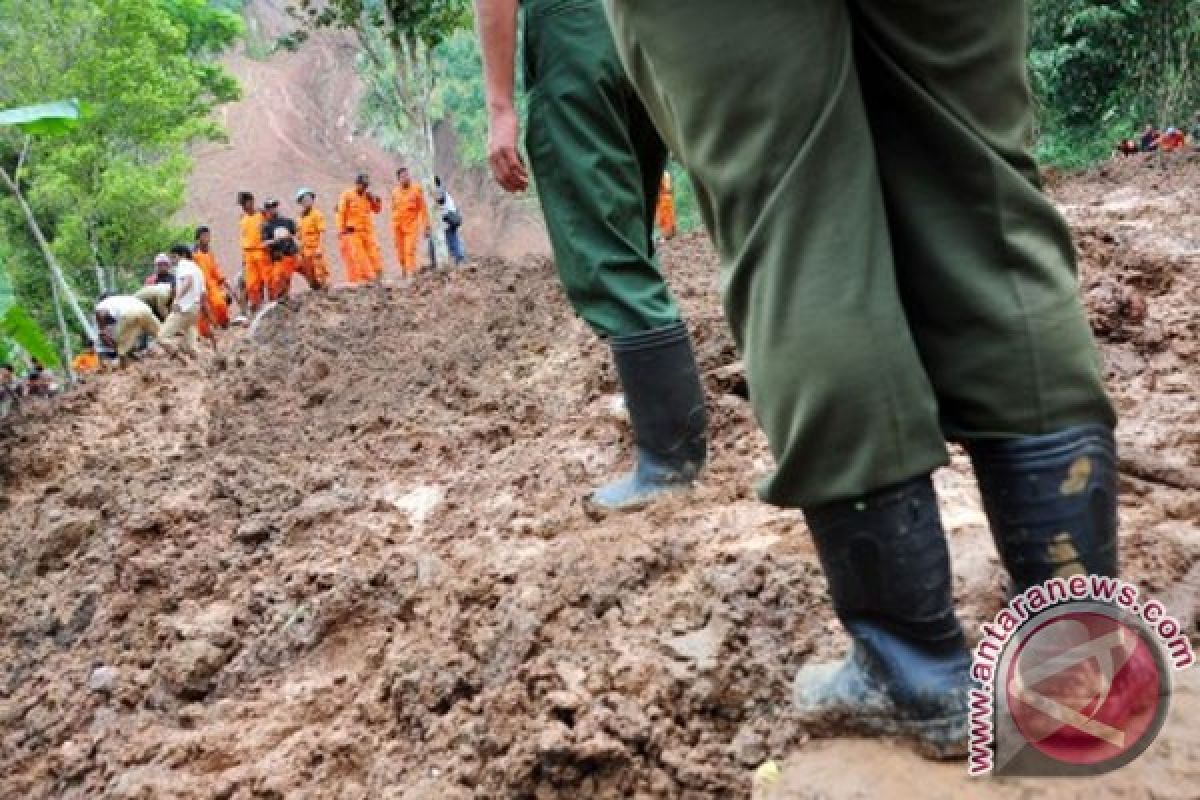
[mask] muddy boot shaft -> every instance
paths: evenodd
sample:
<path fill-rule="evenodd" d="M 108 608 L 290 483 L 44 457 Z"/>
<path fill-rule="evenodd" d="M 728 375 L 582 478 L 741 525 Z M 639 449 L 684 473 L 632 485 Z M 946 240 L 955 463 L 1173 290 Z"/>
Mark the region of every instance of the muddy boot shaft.
<path fill-rule="evenodd" d="M 993 535 L 1016 594 L 1053 577 L 1080 574 L 1117 575 L 1117 476 L 1115 439 L 1109 427 L 1097 425 L 1071 428 L 1054 434 L 973 443 L 968 447 Z"/>
<path fill-rule="evenodd" d="M 842 664 L 807 665 L 797 673 L 794 688 L 795 705 L 807 724 L 840 732 L 906 736 L 915 739 L 924 754 L 936 758 L 960 757 L 966 753 L 968 691 L 970 662 L 964 635 L 954 612 L 949 556 L 931 481 L 927 476 L 860 498 L 804 511 L 824 570 L 835 611 L 854 642 L 851 653 Z"/>
<path fill-rule="evenodd" d="M 632 473 L 595 491 L 588 500 L 601 510 L 616 510 L 642 507 L 664 493 L 690 486 L 705 464 L 707 451 L 706 434 L 707 422 L 703 387 L 685 323 L 676 324 L 644 333 L 612 338 L 610 343 L 634 433 L 636 448 L 636 464 Z"/>

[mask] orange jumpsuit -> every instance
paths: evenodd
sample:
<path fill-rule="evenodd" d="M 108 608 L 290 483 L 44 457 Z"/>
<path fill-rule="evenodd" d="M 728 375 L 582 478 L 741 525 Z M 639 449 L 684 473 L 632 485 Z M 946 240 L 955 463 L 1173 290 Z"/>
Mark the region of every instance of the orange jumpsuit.
<path fill-rule="evenodd" d="M 373 280 L 382 273 L 382 260 L 375 234 L 373 216 L 382 210 L 382 203 L 352 188 L 343 192 L 337 205 L 335 221 L 339 234 L 339 246 L 348 282 L 355 284 Z M 353 230 L 349 233 L 343 232 L 348 228 Z"/>
<path fill-rule="evenodd" d="M 227 296 L 225 292 L 225 279 L 213 253 L 209 251 L 204 251 L 197 248 L 194 253 L 193 259 L 205 275 L 205 294 L 204 303 L 206 314 L 201 316 L 198 321 L 199 334 L 207 338 L 212 335 L 210 323 L 220 328 L 228 327 L 230 319 Z"/>
<path fill-rule="evenodd" d="M 76 373 L 87 373 L 96 371 L 99 366 L 99 358 L 95 352 L 82 352 L 74 357 L 71 364 L 72 370 Z"/>
<path fill-rule="evenodd" d="M 410 276 L 416 273 L 418 266 L 418 247 L 423 236 L 429 228 L 429 220 L 422 189 L 418 183 L 412 182 L 406 187 L 399 185 L 392 192 L 392 223 L 398 260 L 405 276 Z"/>
<path fill-rule="evenodd" d="M 243 274 L 248 305 L 252 309 L 256 309 L 263 303 L 263 294 L 271 275 L 271 263 L 268 251 L 263 244 L 262 235 L 263 216 L 261 212 L 250 214 L 244 214 L 240 222 L 240 237 L 244 270 Z"/>
<path fill-rule="evenodd" d="M 329 284 L 329 271 L 323 250 L 323 236 L 326 229 L 325 217 L 320 210 L 314 207 L 300 217 L 297 224 L 301 251 L 298 263 L 298 270 L 312 289 L 326 288 Z"/>
<path fill-rule="evenodd" d="M 676 234 L 676 214 L 671 176 L 668 172 L 664 172 L 660 185 L 660 191 L 657 203 L 655 223 L 665 239 L 672 239 Z"/>

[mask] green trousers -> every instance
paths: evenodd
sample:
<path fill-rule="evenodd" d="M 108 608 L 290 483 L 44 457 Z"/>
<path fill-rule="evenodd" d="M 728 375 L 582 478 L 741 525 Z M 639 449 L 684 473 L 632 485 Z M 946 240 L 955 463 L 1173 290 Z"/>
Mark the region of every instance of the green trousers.
<path fill-rule="evenodd" d="M 522 3 L 526 86 L 529 96 L 526 145 L 563 287 L 577 312 L 602 336 L 620 336 L 652 330 L 677 323 L 681 316 L 654 256 L 652 235 L 655 204 L 667 150 L 621 67 L 600 0 L 526 0 Z"/>
<path fill-rule="evenodd" d="M 765 500 L 798 508 L 843 500 L 920 475 L 946 462 L 944 441 L 1034 435 L 1084 423 L 1115 423 L 1102 385 L 1097 352 L 1078 295 L 1073 249 L 1066 224 L 1042 192 L 1029 147 L 1033 107 L 1025 69 L 1026 7 L 1022 0 L 605 0 L 622 58 L 652 117 L 693 179 L 707 225 L 722 259 L 723 301 L 746 366 L 752 402 L 777 460 L 777 471 L 762 489 Z"/>

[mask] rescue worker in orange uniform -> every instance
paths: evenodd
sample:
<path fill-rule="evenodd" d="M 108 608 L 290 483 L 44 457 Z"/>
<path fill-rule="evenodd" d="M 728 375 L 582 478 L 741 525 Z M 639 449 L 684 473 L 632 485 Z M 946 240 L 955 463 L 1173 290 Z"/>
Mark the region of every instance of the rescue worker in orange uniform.
<path fill-rule="evenodd" d="M 342 193 L 336 208 L 335 223 L 339 232 L 339 246 L 346 272 L 347 282 L 357 284 L 372 281 L 382 274 L 382 260 L 374 228 L 373 215 L 382 212 L 382 200 L 369 191 L 369 176 L 363 172 L 356 177 L 355 187 Z"/>
<path fill-rule="evenodd" d="M 240 222 L 240 238 L 243 260 L 243 277 L 245 296 L 245 306 L 252 310 L 256 310 L 262 305 L 267 288 L 271 266 L 270 258 L 262 237 L 263 214 L 256 209 L 253 194 L 249 192 L 239 192 L 237 198 L 238 205 L 243 209 L 243 216 Z"/>
<path fill-rule="evenodd" d="M 306 280 L 310 288 L 315 290 L 324 289 L 329 286 L 329 270 L 324 255 L 323 237 L 326 229 L 326 223 L 323 213 L 315 207 L 315 191 L 303 187 L 297 192 L 296 201 L 301 207 L 301 214 L 298 223 L 298 234 L 300 245 L 300 253 L 297 260 L 297 270 Z"/>
<path fill-rule="evenodd" d="M 296 258 L 299 252 L 297 241 L 297 228 L 294 221 L 279 214 L 279 200 L 269 198 L 264 204 L 264 220 L 262 228 L 262 238 L 268 249 L 271 264 L 269 284 L 269 296 L 272 301 L 286 300 L 289 294 L 293 276 L 296 270 Z"/>
<path fill-rule="evenodd" d="M 677 230 L 676 212 L 673 191 L 672 177 L 668 171 L 664 171 L 660 184 L 660 189 L 656 208 L 655 223 L 664 239 L 669 240 L 675 237 Z"/>
<path fill-rule="evenodd" d="M 93 341 L 89 339 L 85 341 L 82 351 L 74 357 L 71 363 L 71 371 L 77 374 L 82 374 L 91 373 L 97 371 L 100 365 L 100 361 L 95 349 L 95 345 Z"/>
<path fill-rule="evenodd" d="M 416 274 L 418 267 L 418 248 L 425 235 L 430 231 L 429 218 L 422 188 L 418 183 L 412 181 L 409 170 L 404 166 L 397 170 L 398 184 L 392 192 L 392 223 L 398 260 L 405 278 L 409 278 Z"/>
<path fill-rule="evenodd" d="M 198 321 L 199 333 L 206 338 L 212 338 L 214 328 L 228 328 L 230 321 L 228 298 L 232 291 L 211 249 L 211 229 L 206 226 L 199 226 L 195 233 L 195 246 L 192 259 L 201 269 L 205 276 L 206 288 L 204 302 L 204 311 Z"/>

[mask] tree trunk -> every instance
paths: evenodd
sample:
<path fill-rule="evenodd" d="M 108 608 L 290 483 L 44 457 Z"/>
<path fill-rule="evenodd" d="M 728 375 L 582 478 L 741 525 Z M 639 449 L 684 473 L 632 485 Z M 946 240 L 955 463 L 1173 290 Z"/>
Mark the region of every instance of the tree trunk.
<path fill-rule="evenodd" d="M 0 167 L 0 178 L 9 188 L 22 210 L 29 228 L 40 248 L 56 284 L 56 291 L 61 290 L 78 322 L 91 339 L 96 339 L 96 330 L 89 318 L 84 314 L 73 291 L 67 282 L 40 228 L 32 211 L 14 180 L 4 168 Z"/>
<path fill-rule="evenodd" d="M 63 371 L 69 381 L 73 383 L 75 378 L 72 368 L 73 352 L 70 339 L 70 335 L 62 308 L 61 295 L 57 282 L 52 276 L 50 281 L 56 316 L 60 334 L 62 338 Z"/>

